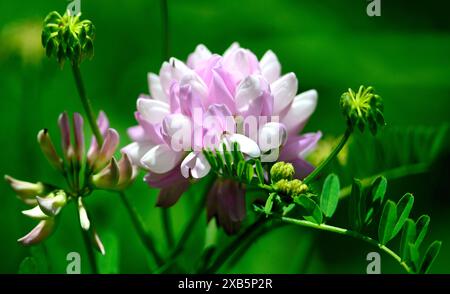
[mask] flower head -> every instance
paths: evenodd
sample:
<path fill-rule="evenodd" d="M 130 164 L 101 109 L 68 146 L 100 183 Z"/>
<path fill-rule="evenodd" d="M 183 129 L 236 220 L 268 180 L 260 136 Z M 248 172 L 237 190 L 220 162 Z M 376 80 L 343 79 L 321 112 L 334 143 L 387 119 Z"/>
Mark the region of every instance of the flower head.
<path fill-rule="evenodd" d="M 101 252 L 103 247 L 98 236 L 91 227 L 88 215 L 83 199 L 95 189 L 121 190 L 127 187 L 134 179 L 136 175 L 136 171 L 127 155 L 124 154 L 118 162 L 114 159 L 113 155 L 117 148 L 119 139 L 117 132 L 109 127 L 108 119 L 104 113 L 100 112 L 97 123 L 104 139 L 102 146 L 98 145 L 96 139 L 92 138 L 88 153 L 85 152 L 85 141 L 83 127 L 83 119 L 80 114 L 75 113 L 72 120 L 73 136 L 71 134 L 71 125 L 67 113 L 62 113 L 58 119 L 58 123 L 61 133 L 62 157 L 57 151 L 48 131 L 44 129 L 39 132 L 37 138 L 42 151 L 52 167 L 62 174 L 66 180 L 68 188 L 62 189 L 54 185 L 46 184 L 41 182 L 31 183 L 15 179 L 9 176 L 4 177 L 21 200 L 32 208 L 21 212 L 26 216 L 41 221 L 29 234 L 17 240 L 23 244 L 28 245 L 38 243 L 50 235 L 53 230 L 57 215 L 72 199 L 76 204 L 78 209 L 80 224 L 83 229 L 92 232 L 94 242 Z"/>
<path fill-rule="evenodd" d="M 172 193 L 166 193 L 167 189 L 174 190 L 173 186 L 182 187 L 187 178 L 203 178 L 212 169 L 202 151 L 206 149 L 221 151 L 224 145 L 228 150 L 237 143 L 240 151 L 249 158 L 259 158 L 265 162 L 273 162 L 283 160 L 296 166 L 297 177 L 303 177 L 312 171 L 312 166 L 303 159 L 313 148 L 321 136 L 321 132 L 299 135 L 316 106 L 318 93 L 313 89 L 297 95 L 298 82 L 294 72 L 281 76 L 281 66 L 275 54 L 269 49 L 260 60 L 250 50 L 242 48 L 235 42 L 223 55 L 213 54 L 203 45 L 198 46 L 185 63 L 175 58 L 163 63 L 158 75 L 153 73 L 148 74 L 150 95 L 141 95 L 137 101 L 137 111 L 135 115 L 138 125 L 129 129 L 129 135 L 134 142 L 123 149 L 134 163 L 149 172 L 145 179 L 151 186 L 162 188 L 160 196 L 171 197 L 170 201 L 158 200 L 158 203 L 175 203 L 183 191 L 178 189 Z M 224 223 L 224 217 L 219 217 L 219 224 Z M 235 205 L 242 205 L 242 202 L 230 201 Z"/>
<path fill-rule="evenodd" d="M 374 93 L 374 89 L 371 87 L 360 86 L 359 90 L 356 92 L 351 89 L 342 94 L 340 102 L 341 108 L 347 120 L 348 125 L 352 128 L 357 127 L 363 132 L 367 124 L 371 132 L 375 135 L 379 126 L 384 126 L 385 124 L 383 113 L 383 102 L 381 97 Z"/>
<path fill-rule="evenodd" d="M 66 58 L 74 64 L 78 64 L 85 58 L 92 58 L 94 51 L 93 43 L 95 36 L 95 28 L 91 21 L 87 20 L 81 20 L 81 13 L 74 15 L 68 13 L 68 10 L 62 17 L 58 12 L 54 11 L 47 15 L 44 21 L 44 27 L 42 33 L 42 44 L 46 50 L 46 53 L 48 57 L 54 56 L 62 67 Z"/>

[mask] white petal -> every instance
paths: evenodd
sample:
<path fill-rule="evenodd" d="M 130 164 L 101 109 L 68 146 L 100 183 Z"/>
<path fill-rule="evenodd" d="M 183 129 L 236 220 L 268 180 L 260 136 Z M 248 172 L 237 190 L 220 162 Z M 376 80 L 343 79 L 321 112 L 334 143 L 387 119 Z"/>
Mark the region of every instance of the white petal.
<path fill-rule="evenodd" d="M 294 73 L 288 73 L 277 80 L 270 85 L 271 91 L 274 98 L 274 108 L 273 110 L 274 114 L 278 114 L 282 111 L 291 103 L 295 96 L 297 92 L 298 88 L 298 81 Z"/>
<path fill-rule="evenodd" d="M 170 139 L 170 147 L 175 151 L 189 150 L 191 146 L 192 131 L 191 124 L 191 120 L 186 116 L 180 113 L 167 116 L 163 121 L 162 126 L 164 136 L 167 136 L 167 141 L 168 145 Z"/>
<path fill-rule="evenodd" d="M 244 113 L 250 109 L 251 104 L 255 102 L 254 100 L 261 96 L 262 92 L 260 83 L 259 79 L 255 76 L 251 75 L 242 80 L 237 89 L 235 99 L 237 108 L 240 113 Z"/>
<path fill-rule="evenodd" d="M 148 77 L 149 89 L 150 94 L 153 99 L 157 100 L 168 103 L 168 98 L 166 94 L 162 88 L 159 76 L 153 73 L 148 73 Z"/>
<path fill-rule="evenodd" d="M 196 153 L 192 152 L 188 154 L 181 164 L 181 171 L 182 175 L 186 178 L 192 177 L 198 179 L 203 177 L 207 175 L 211 168 L 208 161 L 207 161 L 202 152 Z"/>
<path fill-rule="evenodd" d="M 202 44 L 199 44 L 196 48 L 194 52 L 189 55 L 188 60 L 188 64 L 191 68 L 195 68 L 198 64 L 210 58 L 212 54 L 206 46 Z"/>
<path fill-rule="evenodd" d="M 298 132 L 297 128 L 306 122 L 306 121 L 314 111 L 316 107 L 318 95 L 316 90 L 310 90 L 300 94 L 296 96 L 290 108 L 286 114 L 280 121 L 286 126 L 288 133 Z"/>
<path fill-rule="evenodd" d="M 170 113 L 168 104 L 164 102 L 156 100 L 143 98 L 139 98 L 137 101 L 137 109 L 144 119 L 153 124 L 160 123 L 164 118 L 164 117 Z"/>
<path fill-rule="evenodd" d="M 141 160 L 141 164 L 143 165 L 151 171 L 158 174 L 162 174 L 167 172 L 173 169 L 178 163 L 181 157 L 182 153 L 173 151 L 169 146 L 164 144 L 160 144 L 152 148 L 143 156 Z"/>
<path fill-rule="evenodd" d="M 33 208 L 28 210 L 26 210 L 22 211 L 22 214 L 34 219 L 38 219 L 41 220 L 50 218 L 43 212 L 42 211 L 38 205 Z"/>
<path fill-rule="evenodd" d="M 260 66 L 263 77 L 270 83 L 274 82 L 275 81 L 280 77 L 281 69 L 281 65 L 276 55 L 270 50 L 268 50 L 264 55 L 261 60 L 260 62 Z"/>
<path fill-rule="evenodd" d="M 188 74 L 193 71 L 185 64 L 181 61 L 177 59 L 172 57 L 168 62 L 164 62 L 161 67 L 159 75 L 160 79 L 161 86 L 165 93 L 169 93 L 170 87 L 174 80 L 179 82 L 183 76 Z"/>
<path fill-rule="evenodd" d="M 261 154 L 260 149 L 257 143 L 251 139 L 243 135 L 239 134 L 230 134 L 225 137 L 224 140 L 226 144 L 228 149 L 231 150 L 233 146 L 232 146 L 234 142 L 238 143 L 241 152 L 245 154 L 255 158 L 260 156 Z M 220 146 L 219 150 L 221 150 L 222 146 Z"/>
<path fill-rule="evenodd" d="M 223 58 L 225 58 L 236 50 L 240 48 L 240 44 L 237 42 L 233 42 L 228 49 L 226 49 L 223 55 Z"/>
<path fill-rule="evenodd" d="M 259 146 L 262 152 L 266 152 L 270 150 L 278 148 L 286 143 L 287 137 L 287 133 L 286 128 L 282 124 L 275 122 L 269 122 L 264 125 L 260 130 L 259 135 Z"/>
<path fill-rule="evenodd" d="M 83 204 L 82 199 L 80 196 L 78 199 L 78 210 L 79 214 L 80 224 L 83 230 L 88 231 L 90 227 L 90 221 L 88 217 L 87 212 Z"/>
<path fill-rule="evenodd" d="M 138 166 L 143 167 L 141 163 L 141 159 L 150 149 L 154 147 L 154 145 L 148 142 L 134 142 L 130 144 L 121 149 L 122 152 L 126 153 L 131 160 L 133 165 L 137 165 Z"/>

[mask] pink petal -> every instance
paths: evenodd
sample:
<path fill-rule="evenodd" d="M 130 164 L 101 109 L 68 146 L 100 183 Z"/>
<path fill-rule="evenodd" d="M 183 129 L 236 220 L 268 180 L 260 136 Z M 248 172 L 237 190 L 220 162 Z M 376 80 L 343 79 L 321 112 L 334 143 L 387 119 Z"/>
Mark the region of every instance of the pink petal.
<path fill-rule="evenodd" d="M 264 78 L 270 83 L 274 82 L 276 80 L 280 77 L 281 69 L 281 65 L 278 60 L 277 56 L 270 50 L 268 50 L 264 55 L 260 61 L 261 72 Z"/>
<path fill-rule="evenodd" d="M 42 241 L 46 238 L 53 232 L 53 227 L 54 229 L 55 222 L 53 218 L 48 218 L 50 219 L 42 220 L 40 221 L 37 226 L 32 229 L 28 234 L 18 240 L 21 244 L 26 245 L 31 245 L 36 244 Z"/>
<path fill-rule="evenodd" d="M 187 62 L 187 64 L 190 68 L 194 68 L 204 61 L 209 59 L 210 58 L 212 54 L 211 53 L 205 45 L 201 44 L 199 44 L 195 49 L 195 51 L 189 55 Z"/>
<path fill-rule="evenodd" d="M 289 106 L 293 100 L 297 92 L 298 88 L 298 81 L 294 73 L 289 73 L 274 81 L 270 86 L 272 94 L 274 97 L 274 108 L 273 110 L 274 114 L 279 114 Z"/>
<path fill-rule="evenodd" d="M 299 158 L 303 158 L 311 151 L 316 147 L 317 143 L 322 135 L 321 131 L 316 133 L 309 133 L 299 136 L 290 136 L 286 144 L 283 148 L 280 155 L 280 160 L 289 161 Z"/>
<path fill-rule="evenodd" d="M 297 95 L 294 99 L 291 105 L 286 114 L 281 118 L 281 122 L 285 125 L 287 129 L 289 134 L 298 134 L 301 130 L 306 122 L 314 111 L 316 107 L 317 103 L 317 92 L 314 90 L 310 90 Z"/>

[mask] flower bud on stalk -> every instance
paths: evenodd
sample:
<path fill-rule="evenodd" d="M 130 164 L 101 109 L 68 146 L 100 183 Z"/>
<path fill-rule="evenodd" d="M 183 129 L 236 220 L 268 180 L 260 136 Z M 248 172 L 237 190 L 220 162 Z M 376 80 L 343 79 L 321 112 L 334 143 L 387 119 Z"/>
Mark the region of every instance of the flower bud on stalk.
<path fill-rule="evenodd" d="M 62 158 L 58 155 L 49 134 L 47 129 L 43 129 L 45 130 L 41 130 L 38 134 L 38 142 L 40 146 L 43 153 L 49 162 L 54 168 L 62 173 L 64 172 L 64 167 Z"/>
<path fill-rule="evenodd" d="M 290 180 L 292 180 L 295 173 L 294 166 L 290 163 L 280 162 L 278 162 L 274 164 L 270 170 L 271 182 L 275 183 L 283 179 Z"/>

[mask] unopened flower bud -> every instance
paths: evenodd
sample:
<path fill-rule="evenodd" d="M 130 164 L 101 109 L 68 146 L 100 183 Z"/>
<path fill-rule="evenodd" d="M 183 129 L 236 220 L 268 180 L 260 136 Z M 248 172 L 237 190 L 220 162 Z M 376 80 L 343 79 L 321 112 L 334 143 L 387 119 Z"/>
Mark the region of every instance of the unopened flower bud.
<path fill-rule="evenodd" d="M 64 170 L 63 160 L 62 159 L 57 153 L 53 143 L 51 139 L 47 129 L 42 129 L 38 134 L 37 139 L 38 137 L 38 142 L 40 146 L 43 153 L 51 165 L 57 170 L 61 172 L 65 171 Z"/>
<path fill-rule="evenodd" d="M 84 142 L 83 121 L 83 120 L 82 116 L 78 113 L 74 113 L 73 119 L 74 139 L 74 151 L 77 162 L 81 162 L 83 158 L 85 149 Z"/>
<path fill-rule="evenodd" d="M 40 182 L 34 183 L 27 182 L 18 180 L 8 175 L 5 175 L 5 179 L 20 199 L 27 204 L 34 205 L 36 202 L 35 197 L 44 193 L 46 189 L 44 184 Z"/>
<path fill-rule="evenodd" d="M 295 173 L 295 169 L 291 163 L 280 162 L 278 162 L 274 164 L 270 170 L 271 182 L 276 183 L 281 180 L 284 179 L 288 180 L 292 180 L 293 177 Z"/>
<path fill-rule="evenodd" d="M 307 192 L 308 188 L 308 186 L 301 181 L 297 179 L 291 180 L 281 179 L 281 180 L 277 182 L 274 186 L 277 191 L 283 195 L 292 197 L 303 194 L 303 193 Z"/>
<path fill-rule="evenodd" d="M 92 182 L 97 188 L 104 189 L 112 189 L 118 184 L 120 175 L 119 166 L 115 158 L 112 158 L 109 165 L 107 166 L 98 173 L 92 176 Z"/>
<path fill-rule="evenodd" d="M 67 197 L 66 193 L 62 190 L 56 190 L 44 197 L 37 196 L 36 198 L 38 202 L 40 208 L 46 215 L 53 216 L 57 215 L 64 206 L 66 205 L 67 201 Z"/>
<path fill-rule="evenodd" d="M 93 232 L 93 242 L 96 249 L 103 255 L 105 255 L 105 248 L 99 236 L 95 230 Z"/>
<path fill-rule="evenodd" d="M 110 129 L 107 130 L 105 138 L 102 146 L 99 152 L 97 157 L 94 162 L 94 171 L 97 171 L 103 168 L 111 159 L 114 153 L 115 152 L 119 142 L 119 136 L 116 130 L 110 128 Z"/>
<path fill-rule="evenodd" d="M 66 12 L 62 17 L 58 12 L 55 11 L 48 14 L 44 21 L 44 27 L 42 33 L 42 44 L 46 50 L 47 57 L 55 56 L 61 67 L 64 63 L 65 59 L 69 59 L 74 64 L 78 64 L 85 58 L 92 58 L 94 51 L 93 43 L 95 36 L 95 28 L 91 21 L 87 20 L 80 20 L 81 14 L 73 15 Z"/>
<path fill-rule="evenodd" d="M 65 158 L 69 161 L 71 160 L 74 154 L 74 151 L 71 145 L 71 142 L 70 127 L 68 114 L 65 112 L 60 115 L 58 119 L 58 123 L 61 133 L 61 143 Z"/>
<path fill-rule="evenodd" d="M 355 92 L 351 89 L 342 94 L 340 101 L 342 111 L 347 120 L 347 123 L 350 128 L 358 127 L 362 133 L 367 125 L 374 136 L 375 135 L 379 126 L 384 126 L 385 124 L 383 113 L 383 108 L 384 108 L 382 99 L 379 95 L 375 94 L 372 87 L 368 87 L 360 86 L 358 92 Z"/>
<path fill-rule="evenodd" d="M 48 219 L 50 217 L 44 213 L 41 209 L 39 205 L 38 205 L 33 208 L 28 210 L 21 211 L 23 212 L 21 213 L 33 219 L 42 220 Z"/>
<path fill-rule="evenodd" d="M 53 231 L 55 225 L 55 221 L 54 218 L 48 218 L 48 219 L 40 221 L 37 226 L 32 229 L 28 234 L 18 240 L 21 244 L 26 245 L 31 245 L 36 244 L 42 241 L 50 235 Z"/>
<path fill-rule="evenodd" d="M 90 227 L 90 220 L 89 220 L 87 212 L 84 205 L 82 201 L 82 197 L 79 197 L 78 200 L 78 208 L 80 224 L 83 230 L 88 231 Z"/>

